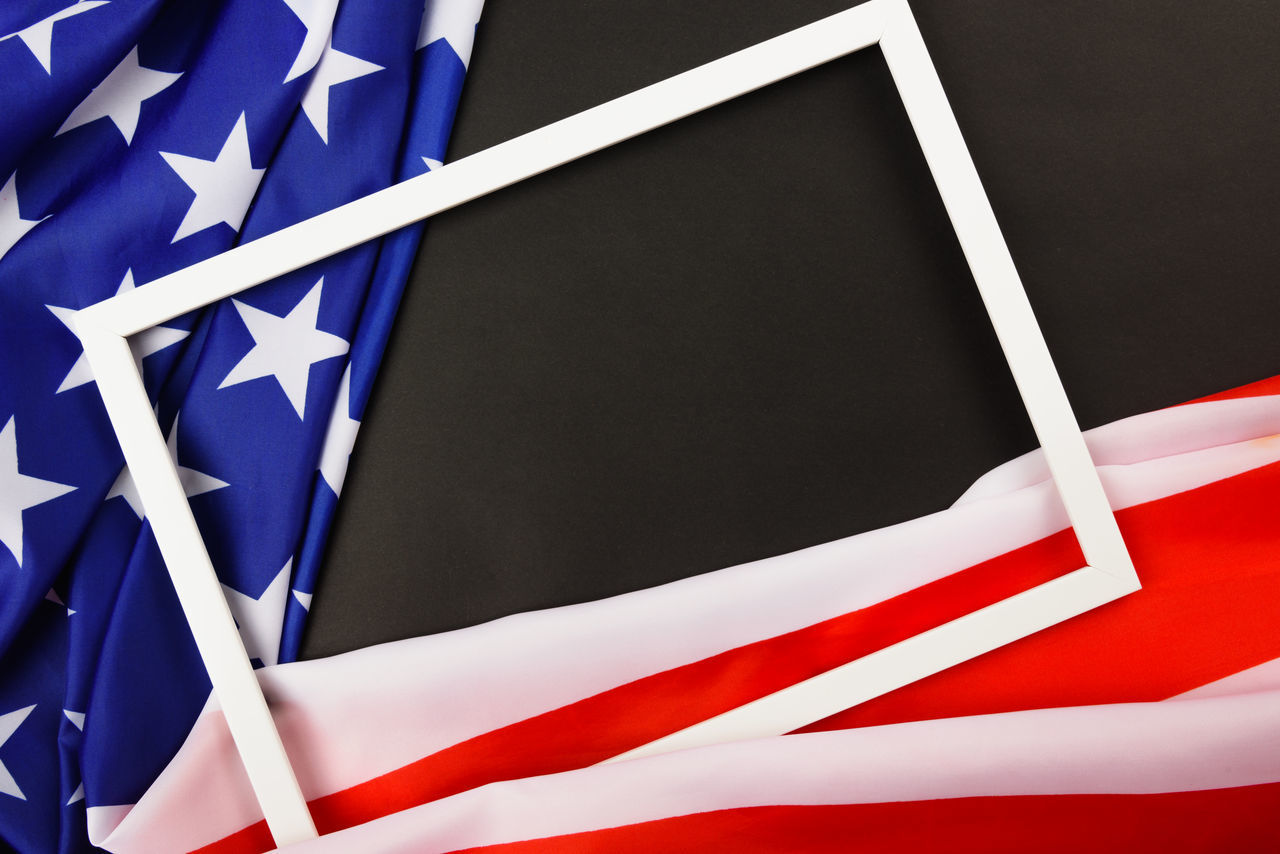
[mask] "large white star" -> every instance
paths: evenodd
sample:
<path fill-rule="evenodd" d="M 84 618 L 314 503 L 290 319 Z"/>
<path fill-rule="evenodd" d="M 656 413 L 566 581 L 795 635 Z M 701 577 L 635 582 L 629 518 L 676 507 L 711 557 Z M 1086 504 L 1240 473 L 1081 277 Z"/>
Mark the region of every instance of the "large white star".
<path fill-rule="evenodd" d="M 265 665 L 275 665 L 278 661 L 285 607 L 288 596 L 292 562 L 291 557 L 261 595 L 254 599 L 225 584 L 222 585 L 230 610 L 238 625 L 248 656 L 259 659 Z"/>
<path fill-rule="evenodd" d="M 420 49 L 442 38 L 446 40 L 463 63 L 468 68 L 474 41 L 476 28 L 483 6 L 483 0 L 426 0 L 416 47 Z"/>
<path fill-rule="evenodd" d="M 349 363 L 343 376 L 331 415 L 323 445 L 318 468 L 323 478 L 335 494 L 340 494 L 348 467 L 349 460 L 360 425 L 359 421 L 350 417 L 350 391 L 351 367 Z"/>
<path fill-rule="evenodd" d="M 236 300 L 232 300 L 242 320 L 255 341 L 254 345 L 221 382 L 220 389 L 268 376 L 274 376 L 300 418 L 304 418 L 310 367 L 314 363 L 345 354 L 349 348 L 348 342 L 339 336 L 317 329 L 318 316 L 324 279 L 323 276 L 285 317 L 273 315 Z"/>
<path fill-rule="evenodd" d="M 328 129 L 329 95 L 331 87 L 382 70 L 382 66 L 334 49 L 330 38 L 311 78 L 301 102 L 303 111 L 324 142 L 328 143 Z"/>
<path fill-rule="evenodd" d="M 75 16 L 92 9 L 107 4 L 110 0 L 80 0 L 80 1 L 57 12 L 21 30 L 0 37 L 0 42 L 15 37 L 23 42 L 47 73 L 51 74 L 51 48 L 53 25 L 59 21 Z"/>
<path fill-rule="evenodd" d="M 22 514 L 24 510 L 46 502 L 76 489 L 76 487 L 19 474 L 15 418 L 11 417 L 0 433 L 0 543 L 7 547 L 21 568 L 23 559 L 23 525 Z"/>
<path fill-rule="evenodd" d="M 54 136 L 102 118 L 108 118 L 115 124 L 127 143 L 131 143 L 138 124 L 142 102 L 154 96 L 176 82 L 182 73 L 164 72 L 141 67 L 138 60 L 138 52 L 136 46 L 95 89 L 75 109 Z"/>
<path fill-rule="evenodd" d="M 165 161 L 196 194 L 171 243 L 212 226 L 223 223 L 239 230 L 265 169 L 257 169 L 252 166 L 245 116 L 242 112 L 215 159 L 211 161 L 176 153 L 160 152 Z"/>
<path fill-rule="evenodd" d="M 36 706 L 32 705 L 0 716 L 0 747 L 2 747 Z M 0 793 L 24 800 L 27 800 L 17 783 L 4 764 L 0 760 Z"/>
<path fill-rule="evenodd" d="M 142 359 L 183 340 L 189 335 L 188 331 L 169 327 L 157 326 L 131 337 L 129 342 L 140 376 L 142 372 Z M 94 381 L 94 376 L 86 358 L 82 352 L 56 391 L 59 393 Z M 76 333 L 75 318 L 81 310 L 45 305 L 72 333 Z M 131 268 L 126 273 L 117 291 L 116 296 L 133 290 L 135 286 Z"/>
<path fill-rule="evenodd" d="M 22 219 L 16 192 L 16 171 L 9 178 L 0 190 L 0 259 L 29 231 L 47 217 L 37 220 Z"/>
<path fill-rule="evenodd" d="M 185 494 L 188 498 L 223 488 L 229 485 L 224 481 L 179 464 L 177 446 L 178 420 L 176 416 L 167 440 L 167 447 L 171 458 L 174 462 Z M 141 520 L 146 514 L 135 483 L 127 466 L 123 468 L 104 499 L 109 500 L 116 497 L 123 497 L 130 507 Z"/>
<path fill-rule="evenodd" d="M 306 30 L 302 46 L 283 82 L 286 83 L 301 76 L 314 67 L 319 60 L 331 33 L 334 16 L 338 5 L 338 0 L 283 0 L 289 9 L 301 20 Z"/>

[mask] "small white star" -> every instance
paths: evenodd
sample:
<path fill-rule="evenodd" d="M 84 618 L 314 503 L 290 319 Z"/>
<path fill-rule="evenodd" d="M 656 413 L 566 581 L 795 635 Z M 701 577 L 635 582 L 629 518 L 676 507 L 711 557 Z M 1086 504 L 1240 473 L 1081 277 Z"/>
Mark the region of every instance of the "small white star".
<path fill-rule="evenodd" d="M 0 716 L 0 747 L 2 747 L 36 706 L 32 705 Z M 26 797 L 4 764 L 0 760 L 0 793 L 8 795 L 26 801 Z"/>
<path fill-rule="evenodd" d="M 176 416 L 167 440 L 167 447 L 171 458 L 174 462 L 185 494 L 188 498 L 227 487 L 228 483 L 179 464 L 177 447 L 178 425 L 178 418 Z M 107 501 L 121 496 L 140 519 L 144 518 L 145 511 L 135 483 L 127 466 L 121 471 L 103 501 Z"/>
<path fill-rule="evenodd" d="M 238 232 L 265 170 L 252 167 L 245 116 L 242 112 L 216 158 L 211 161 L 176 153 L 159 152 L 167 163 L 196 195 L 171 243 L 210 227 L 224 222 Z"/>
<path fill-rule="evenodd" d="M 330 38 L 311 78 L 301 102 L 302 110 L 324 142 L 328 144 L 328 122 L 330 90 L 333 86 L 359 78 L 383 69 L 383 67 L 335 49 Z"/>
<path fill-rule="evenodd" d="M 122 134 L 127 144 L 131 142 L 138 124 L 142 102 L 154 96 L 173 84 L 183 74 L 153 70 L 140 66 L 136 46 L 97 87 L 75 109 L 54 136 L 102 118 L 109 118 Z"/>
<path fill-rule="evenodd" d="M 220 383 L 220 389 L 268 376 L 274 377 L 300 418 L 304 418 L 310 366 L 314 363 L 345 354 L 349 348 L 348 342 L 339 336 L 318 329 L 318 316 L 324 279 L 323 276 L 285 317 L 276 316 L 236 300 L 232 301 L 256 343 Z"/>
<path fill-rule="evenodd" d="M 319 60 L 325 44 L 331 33 L 334 16 L 338 5 L 338 0 L 283 0 L 289 9 L 301 20 L 306 29 L 304 40 L 299 52 L 283 82 L 286 83 L 301 76 L 313 68 Z"/>
<path fill-rule="evenodd" d="M 53 25 L 59 21 L 75 16 L 92 9 L 107 4 L 110 0 L 80 0 L 80 1 L 57 12 L 21 30 L 0 37 L 0 42 L 15 37 L 23 42 L 47 73 L 51 74 L 51 48 Z"/>
<path fill-rule="evenodd" d="M 359 421 L 350 417 L 350 391 L 351 367 L 349 363 L 341 381 L 328 426 L 318 467 L 323 478 L 335 494 L 340 494 L 348 467 L 349 460 L 360 425 Z"/>
<path fill-rule="evenodd" d="M 278 661 L 285 607 L 289 593 L 289 585 L 292 563 L 292 557 L 257 599 L 244 594 L 225 584 L 222 585 L 228 604 L 239 628 L 248 656 L 259 659 L 265 665 L 275 665 Z"/>
<path fill-rule="evenodd" d="M 429 170 L 439 169 L 443 165 L 443 161 L 436 159 L 422 156 L 422 160 Z"/>
<path fill-rule="evenodd" d="M 16 192 L 16 171 L 0 189 L 0 259 L 29 231 L 49 216 L 36 220 L 22 219 Z"/>
<path fill-rule="evenodd" d="M 82 781 L 65 805 L 69 806 L 84 799 L 85 796 L 84 785 Z"/>
<path fill-rule="evenodd" d="M 188 331 L 158 325 L 129 338 L 129 343 L 138 371 L 141 376 L 143 359 L 183 340 L 189 335 Z M 82 352 L 56 391 L 60 393 L 94 381 L 94 376 L 86 358 Z M 76 331 L 75 318 L 80 310 L 45 305 L 74 335 Z M 128 269 L 116 293 L 120 295 L 134 289 L 135 285 L 131 269 Z"/>
<path fill-rule="evenodd" d="M 304 609 L 308 611 L 313 597 L 313 593 L 306 593 L 296 589 L 291 591 L 293 596 Z"/>
<path fill-rule="evenodd" d="M 426 0 L 416 47 L 420 49 L 442 38 L 446 40 L 464 65 L 468 68 L 474 41 L 476 28 L 483 6 L 483 0 Z"/>
<path fill-rule="evenodd" d="M 11 553 L 21 568 L 23 559 L 23 511 L 73 491 L 76 487 L 19 474 L 15 418 L 11 417 L 0 433 L 0 541 Z"/>

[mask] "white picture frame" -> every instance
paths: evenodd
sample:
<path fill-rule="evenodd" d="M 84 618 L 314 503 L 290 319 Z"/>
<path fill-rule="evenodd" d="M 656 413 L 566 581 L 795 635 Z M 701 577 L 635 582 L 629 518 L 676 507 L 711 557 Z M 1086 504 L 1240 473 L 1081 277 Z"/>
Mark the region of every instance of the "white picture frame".
<path fill-rule="evenodd" d="M 278 847 L 317 836 L 315 828 L 244 648 L 127 344 L 130 336 L 263 282 L 560 165 L 852 52 L 880 46 L 990 317 L 1085 558 L 1084 567 L 623 755 L 619 759 L 716 742 L 788 732 L 1139 590 L 1139 580 L 996 220 L 906 0 L 870 0 L 853 8 L 649 86 L 248 243 L 85 309 L 76 318 L 78 334 L 223 713 Z"/>

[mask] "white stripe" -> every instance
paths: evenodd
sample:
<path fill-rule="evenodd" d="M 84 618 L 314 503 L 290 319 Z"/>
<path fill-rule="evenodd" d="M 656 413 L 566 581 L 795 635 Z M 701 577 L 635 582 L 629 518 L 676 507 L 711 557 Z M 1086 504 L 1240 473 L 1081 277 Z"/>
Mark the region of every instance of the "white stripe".
<path fill-rule="evenodd" d="M 1156 457 L 1177 455 L 1216 446 L 1240 442 L 1280 432 L 1280 395 L 1189 404 L 1134 416 L 1083 432 L 1096 466 L 1125 465 Z M 1011 492 L 1048 480 L 1049 474 L 1042 452 L 1037 449 L 995 468 L 973 484 L 956 503 L 961 504 Z"/>
<path fill-rule="evenodd" d="M 1175 696 L 1171 700 L 1196 699 L 1266 691 L 1280 691 L 1280 657 Z"/>
<path fill-rule="evenodd" d="M 298 854 L 325 854 L 348 851 L 427 854 L 608 828 L 709 811 L 758 806 L 855 804 L 1006 795 L 1137 794 L 1228 788 L 1280 781 L 1280 691 L 1225 698 L 1043 710 L 922 722 L 740 742 L 618 764 L 490 785 L 289 848 Z"/>

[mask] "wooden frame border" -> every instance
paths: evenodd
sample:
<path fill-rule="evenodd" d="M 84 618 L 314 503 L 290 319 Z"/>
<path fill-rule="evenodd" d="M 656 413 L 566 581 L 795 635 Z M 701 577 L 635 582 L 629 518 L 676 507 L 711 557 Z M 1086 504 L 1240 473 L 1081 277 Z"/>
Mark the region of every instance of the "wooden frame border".
<path fill-rule="evenodd" d="M 623 755 L 618 759 L 709 743 L 787 732 L 1109 602 L 1141 586 L 1016 270 L 906 0 L 871 1 L 613 100 L 238 247 L 86 308 L 75 318 L 79 336 L 219 702 L 277 846 L 315 837 L 317 833 L 233 620 L 128 347 L 127 337 L 364 242 L 670 122 L 850 53 L 880 45 L 986 307 L 1087 562 L 1075 571 Z"/>

